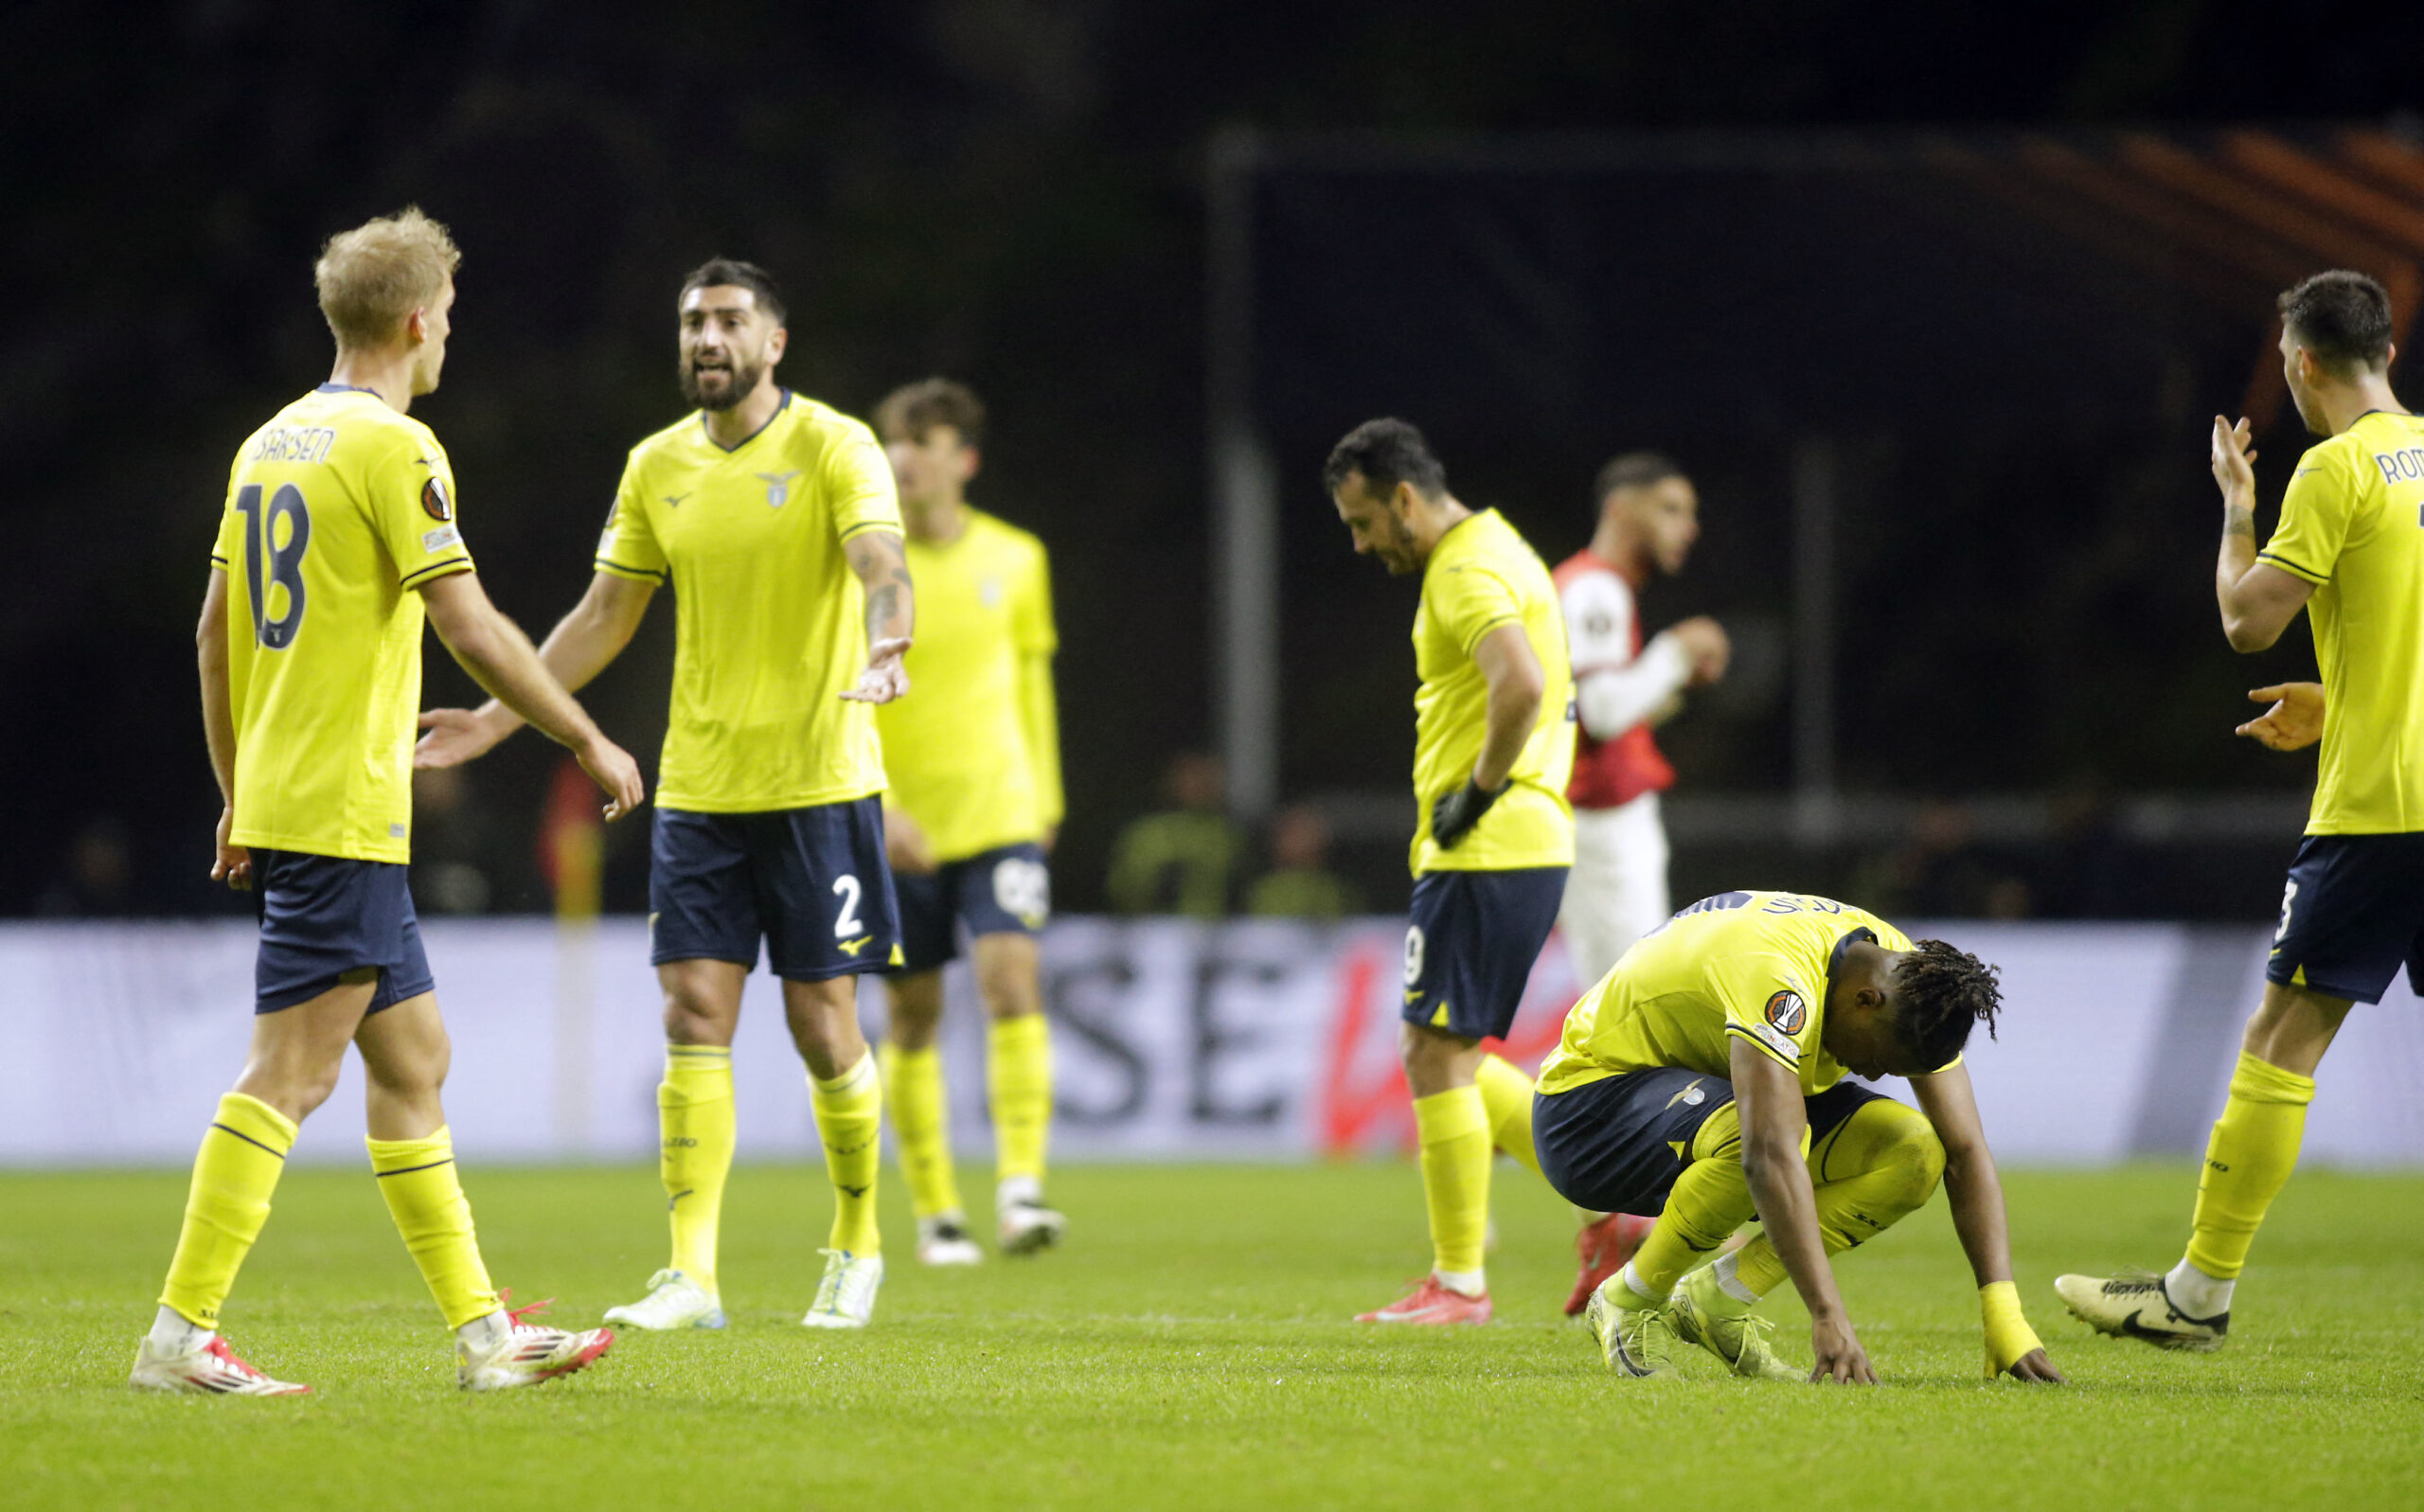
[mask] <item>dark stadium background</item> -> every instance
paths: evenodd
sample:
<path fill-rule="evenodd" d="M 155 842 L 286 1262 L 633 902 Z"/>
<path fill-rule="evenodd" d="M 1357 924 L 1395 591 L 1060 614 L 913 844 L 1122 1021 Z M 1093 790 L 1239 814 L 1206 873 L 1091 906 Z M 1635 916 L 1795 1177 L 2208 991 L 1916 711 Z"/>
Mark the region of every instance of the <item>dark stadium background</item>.
<path fill-rule="evenodd" d="M 967 378 L 996 415 L 978 502 L 1043 533 L 1055 552 L 1069 815 L 1056 883 L 1063 907 L 1096 907 L 1110 836 L 1149 806 L 1168 756 L 1213 740 L 1205 448 L 1207 149 L 1221 127 L 1422 144 L 1483 133 L 1741 132 L 1773 146 L 1819 130 L 1890 142 L 1921 126 L 1970 135 L 2353 126 L 2415 134 L 2424 14 L 2370 5 L 2116 4 L 1261 3 L 911 0 L 887 5 L 196 4 L 11 8 L 0 19 L 0 254 L 12 311 L 0 345 L 0 431 L 11 587 L 0 599 L 0 913 L 183 915 L 242 908 L 205 883 L 214 801 L 195 710 L 190 632 L 228 458 L 241 436 L 328 368 L 309 260 L 327 233 L 414 201 L 451 224 L 467 255 L 444 389 L 415 407 L 449 445 L 490 592 L 536 636 L 574 601 L 626 447 L 677 415 L 669 304 L 682 272 L 716 252 L 764 261 L 793 293 L 789 382 L 851 411 L 930 371 Z M 1502 394 L 1532 432 L 1459 401 L 1453 346 L 1379 340 L 1406 392 L 1440 396 L 1433 427 L 1461 495 L 1505 506 L 1553 560 L 1583 543 L 1589 469 L 1619 445 L 1668 445 L 1702 481 L 1708 534 L 1688 576 L 1648 596 L 1649 618 L 1771 616 L 1791 584 L 1782 488 L 1795 415 L 1722 416 L 1724 365 L 1796 347 L 1846 448 L 1839 762 L 1845 791 L 1945 800 L 2052 794 L 2055 825 L 1953 855 L 1934 908 L 1986 908 L 2007 875 L 2031 912 L 2261 917 L 2295 829 L 2198 845 L 2139 844 L 2096 818 L 2131 793 L 2297 795 L 2311 768 L 2228 738 L 2240 689 L 2306 668 L 2305 632 L 2249 661 L 2223 647 L 2209 596 L 2215 500 L 2202 465 L 2206 417 L 2237 403 L 2271 314 L 2258 295 L 2237 322 L 2183 322 L 2170 365 L 2115 358 L 2093 302 L 2048 316 L 2057 356 L 2014 357 L 1987 404 L 1948 402 L 1862 319 L 1817 308 L 1762 323 L 1674 310 L 1672 339 L 1700 364 L 1684 402 L 1657 403 L 1666 352 L 1600 354 L 1637 410 L 1576 414 Z M 1277 395 L 1287 682 L 1280 795 L 1398 789 L 1410 753 L 1409 590 L 1348 556 L 1313 472 L 1376 357 L 1283 339 L 1259 381 Z M 496 878 L 494 908 L 546 906 L 530 851 L 552 749 L 526 735 L 473 769 L 454 814 L 422 820 L 422 851 L 472 856 Z M 1686 797 L 1782 793 L 1791 735 L 1779 694 L 1752 691 L 1695 706 L 1668 730 Z M 1910 844 L 1802 847 L 1743 835 L 1678 845 L 1678 894 L 1731 866 L 1790 885 L 1846 887 L 1908 872 Z M 1435 234 L 1457 211 L 1399 185 L 1294 186 L 1295 234 L 1374 250 Z M 651 764 L 663 720 L 672 615 L 661 606 L 636 647 L 586 695 L 609 730 Z M 1263 310 L 1275 339 L 1332 325 L 1380 337 L 1432 311 L 1376 284 L 1360 309 Z M 1976 288 L 1908 289 L 1991 327 L 2012 286 L 1983 256 Z M 608 906 L 640 906 L 646 834 L 636 824 L 613 836 Z M 1343 858 L 1384 905 L 1402 885 L 1392 846 L 1363 841 Z M 2287 411 L 2261 440 L 2273 490 L 2300 442 Z M 432 646 L 428 700 L 461 702 L 470 685 Z M 1654 236 L 1663 205 L 1646 198 L 1611 239 Z M 1957 836 L 1971 817 L 1942 807 L 1913 821 Z"/>

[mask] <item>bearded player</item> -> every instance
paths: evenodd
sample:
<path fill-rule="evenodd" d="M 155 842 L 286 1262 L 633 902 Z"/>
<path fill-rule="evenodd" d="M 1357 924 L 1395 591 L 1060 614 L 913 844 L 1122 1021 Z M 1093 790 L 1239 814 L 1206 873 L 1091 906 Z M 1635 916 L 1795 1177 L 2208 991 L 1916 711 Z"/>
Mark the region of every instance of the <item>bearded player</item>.
<path fill-rule="evenodd" d="M 783 296 L 761 268 L 720 258 L 692 272 L 678 295 L 681 387 L 696 411 L 632 450 L 583 600 L 551 631 L 540 654 L 568 687 L 584 686 L 626 647 L 659 586 L 676 588 L 676 649 L 670 720 L 660 769 L 650 879 L 651 956 L 664 996 L 668 1066 L 657 1094 L 673 1253 L 640 1301 L 608 1310 L 608 1320 L 650 1329 L 722 1326 L 716 1253 L 721 1201 L 736 1140 L 730 1058 L 745 979 L 763 950 L 781 986 L 789 1030 L 805 1065 L 836 1205 L 822 1279 L 803 1323 L 817 1329 L 864 1327 L 884 1275 L 875 1212 L 882 1098 L 878 1069 L 857 1024 L 856 976 L 899 964 L 899 921 L 880 809 L 884 774 L 870 706 L 901 696 L 914 610 L 891 471 L 867 426 L 779 385 L 774 374 L 787 343 Z M 519 726 L 512 711 L 493 703 L 475 712 L 433 711 L 421 763 L 445 766 L 478 756 Z"/>

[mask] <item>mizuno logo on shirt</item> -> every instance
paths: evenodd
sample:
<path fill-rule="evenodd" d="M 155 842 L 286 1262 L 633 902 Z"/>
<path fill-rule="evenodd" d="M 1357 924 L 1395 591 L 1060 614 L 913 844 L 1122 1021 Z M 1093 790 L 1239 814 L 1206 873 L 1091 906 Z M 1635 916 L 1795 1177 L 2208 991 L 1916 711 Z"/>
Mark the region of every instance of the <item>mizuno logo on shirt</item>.
<path fill-rule="evenodd" d="M 670 507 L 677 507 L 686 499 L 691 495 L 688 491 L 682 494 L 662 496 L 664 502 Z M 610 515 L 610 525 L 612 523 L 612 516 Z"/>
<path fill-rule="evenodd" d="M 856 939 L 837 942 L 838 948 L 852 958 L 873 939 L 872 935 L 864 935 Z"/>

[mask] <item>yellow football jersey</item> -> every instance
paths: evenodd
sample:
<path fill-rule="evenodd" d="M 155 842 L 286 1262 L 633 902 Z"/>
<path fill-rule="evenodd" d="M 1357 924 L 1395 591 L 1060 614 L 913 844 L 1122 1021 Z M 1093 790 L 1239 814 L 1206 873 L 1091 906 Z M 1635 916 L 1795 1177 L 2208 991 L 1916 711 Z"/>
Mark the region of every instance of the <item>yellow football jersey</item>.
<path fill-rule="evenodd" d="M 2424 831 L 2424 418 L 2376 411 L 2305 454 L 2284 497 L 2279 525 L 2259 558 L 2317 586 L 2307 608 L 2326 696 L 2325 724 L 2308 834 L 2354 834 Z"/>
<path fill-rule="evenodd" d="M 1572 864 L 1573 816 L 1566 795 L 1575 749 L 1574 693 L 1561 613 L 1548 568 L 1495 509 L 1477 512 L 1450 529 L 1428 559 L 1413 634 L 1417 674 L 1415 788 L 1420 816 L 1410 857 L 1415 875 L 1442 870 L 1503 870 Z M 1471 653 L 1486 632 L 1505 624 L 1521 625 L 1546 679 L 1537 726 L 1510 773 L 1509 786 L 1454 849 L 1442 849 L 1431 838 L 1431 806 L 1470 780 L 1486 735 L 1488 683 Z"/>
<path fill-rule="evenodd" d="M 711 440 L 698 413 L 633 447 L 595 562 L 599 570 L 675 589 L 677 635 L 669 720 L 657 780 L 659 807 L 699 812 L 753 812 L 847 802 L 881 792 L 886 779 L 868 705 L 839 697 L 856 685 L 866 659 L 864 590 L 847 564 L 843 543 L 864 530 L 901 531 L 891 468 L 867 426 L 829 407 L 786 391 L 783 405 L 764 428 L 728 452 Z"/>
<path fill-rule="evenodd" d="M 971 508 L 960 534 L 945 543 L 908 540 L 907 556 L 917 594 L 917 635 L 905 664 L 912 693 L 875 711 L 891 798 L 924 830 L 938 861 L 954 862 L 1004 845 L 1037 841 L 1063 809 L 1051 658 L 1057 647 L 1044 547 L 1034 535 Z"/>
<path fill-rule="evenodd" d="M 228 573 L 229 691 L 237 737 L 233 840 L 239 844 L 359 860 L 402 863 L 410 858 L 410 762 L 419 700 L 423 608 L 416 588 L 473 566 L 455 523 L 454 484 L 446 455 L 430 430 L 365 390 L 327 384 L 290 404 L 245 441 L 235 461 L 211 561 Z"/>
<path fill-rule="evenodd" d="M 1844 945 L 1865 934 L 1888 951 L 1909 952 L 1912 942 L 1900 931 L 1869 913 L 1830 899 L 1791 893 L 1734 891 L 1694 903 L 1637 943 L 1568 1013 L 1559 1045 L 1542 1066 L 1538 1086 L 1542 1094 L 1557 1094 L 1624 1073 L 1666 1066 L 1728 1077 L 1732 1040 L 1741 1039 L 1797 1075 L 1805 1095 L 1814 1095 L 1841 1081 L 1847 1069 L 1822 1047 L 1821 1038 L 1833 963 Z"/>

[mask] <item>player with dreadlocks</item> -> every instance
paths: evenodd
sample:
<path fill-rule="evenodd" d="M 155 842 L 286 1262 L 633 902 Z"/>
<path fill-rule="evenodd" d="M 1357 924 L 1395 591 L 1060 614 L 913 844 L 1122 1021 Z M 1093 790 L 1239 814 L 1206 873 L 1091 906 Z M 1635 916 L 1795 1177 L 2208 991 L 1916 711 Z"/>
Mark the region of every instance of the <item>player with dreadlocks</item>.
<path fill-rule="evenodd" d="M 1610 1366 L 1625 1377 L 1673 1376 L 1677 1343 L 1702 1345 L 1741 1376 L 1798 1381 L 1805 1374 L 1777 1359 L 1752 1307 L 1789 1277 L 1811 1316 L 1814 1381 L 1872 1382 L 1877 1379 L 1845 1311 L 1827 1257 L 1861 1243 L 1923 1206 L 1941 1180 L 1981 1293 L 1988 1375 L 2062 1381 L 2022 1313 L 2012 1281 L 2004 1201 L 1961 1053 L 1979 1023 L 1992 1035 L 2000 1001 L 1995 969 L 1940 940 L 1914 942 L 1885 920 L 1830 899 L 1786 892 L 1729 892 L 1693 903 L 1642 940 L 1572 1010 L 1536 1085 L 1534 1132 L 1543 1176 L 1576 1206 L 1658 1218 L 1633 1259 L 1592 1294 L 1587 1316 Z M 1908 1077 L 1916 1110 L 1844 1079 Z M 1699 1263 L 1756 1215 L 1765 1231 L 1746 1247 Z"/>

